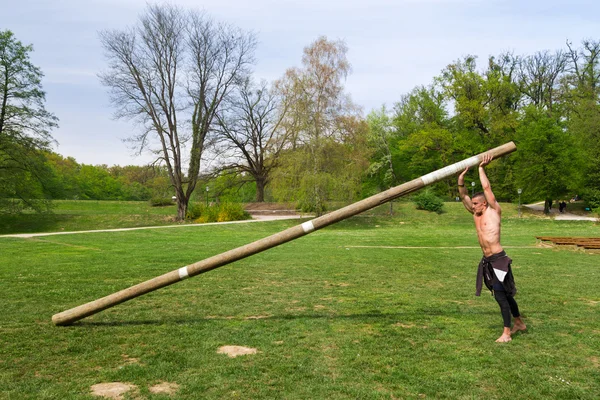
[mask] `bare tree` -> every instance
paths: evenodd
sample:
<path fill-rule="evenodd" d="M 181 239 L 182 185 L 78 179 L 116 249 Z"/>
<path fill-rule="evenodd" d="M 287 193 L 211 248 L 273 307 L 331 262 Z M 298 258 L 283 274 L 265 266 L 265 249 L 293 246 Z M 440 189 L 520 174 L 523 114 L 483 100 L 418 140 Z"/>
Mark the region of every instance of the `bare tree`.
<path fill-rule="evenodd" d="M 266 82 L 262 82 L 258 88 L 249 78 L 240 89 L 237 97 L 230 102 L 230 106 L 223 110 L 219 117 L 219 135 L 226 154 L 229 154 L 232 161 L 225 166 L 226 169 L 233 169 L 250 175 L 256 184 L 256 202 L 263 202 L 265 187 L 269 182 L 272 169 L 277 167 L 280 153 L 287 144 L 290 136 L 289 131 L 281 128 L 282 122 L 287 112 L 289 103 L 277 91 L 268 89 Z"/>
<path fill-rule="evenodd" d="M 138 152 L 147 150 L 157 155 L 157 162 L 166 165 L 177 199 L 177 220 L 185 219 L 189 200 L 196 186 L 200 171 L 200 165 L 207 137 L 212 131 L 214 119 L 224 100 L 248 75 L 256 43 L 254 35 L 228 25 L 215 22 L 205 14 L 168 5 L 149 5 L 136 27 L 123 31 L 105 31 L 99 34 L 109 62 L 109 69 L 100 75 L 101 82 L 109 88 L 112 102 L 116 110 L 116 117 L 132 119 L 144 126 L 142 133 L 129 139 L 136 145 Z M 187 161 L 187 171 L 183 165 Z"/>
<path fill-rule="evenodd" d="M 518 76 L 520 89 L 530 103 L 538 107 L 544 107 L 551 112 L 556 101 L 557 93 L 557 88 L 560 76 L 564 73 L 567 62 L 567 58 L 562 51 L 557 51 L 554 55 L 546 51 L 542 51 L 519 60 Z"/>

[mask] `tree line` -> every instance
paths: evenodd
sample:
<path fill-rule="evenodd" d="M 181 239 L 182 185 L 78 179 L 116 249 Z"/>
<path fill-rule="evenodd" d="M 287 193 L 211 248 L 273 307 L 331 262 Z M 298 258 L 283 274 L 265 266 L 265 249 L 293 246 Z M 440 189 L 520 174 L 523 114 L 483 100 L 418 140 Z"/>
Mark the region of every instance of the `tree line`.
<path fill-rule="evenodd" d="M 369 114 L 370 138 L 376 151 L 371 159 L 370 184 L 380 189 L 418 176 L 476 153 L 512 140 L 517 144 L 518 151 L 512 156 L 491 165 L 490 174 L 498 199 L 513 201 L 521 188 L 524 201 L 545 200 L 547 212 L 552 200 L 579 193 L 593 202 L 599 200 L 600 176 L 600 145 L 598 141 L 600 130 L 600 64 L 600 41 L 584 40 L 579 48 L 567 41 L 565 48 L 554 52 L 540 51 L 530 55 L 518 55 L 507 53 L 489 57 L 482 68 L 478 68 L 476 57 L 467 56 L 450 64 L 428 85 L 418 87 L 401 98 L 390 111 L 382 108 Z M 437 184 L 438 193 L 452 196 L 457 192 L 453 181 Z"/>
<path fill-rule="evenodd" d="M 231 25 L 213 20 L 207 14 L 170 5 L 149 5 L 137 24 L 126 30 L 103 31 L 99 34 L 109 65 L 100 75 L 119 117 L 135 121 L 139 134 L 131 138 L 139 150 L 156 154 L 156 162 L 149 167 L 85 166 L 48 151 L 52 141 L 49 131 L 57 126 L 57 118 L 45 110 L 40 70 L 28 62 L 31 46 L 24 46 L 8 31 L 0 32 L 1 99 L 0 132 L 0 199 L 19 198 L 33 207 L 50 198 L 97 198 L 142 199 L 167 193 L 175 195 L 179 219 L 184 218 L 190 199 L 203 197 L 202 188 L 209 186 L 213 196 L 293 202 L 305 210 L 322 213 L 331 201 L 351 202 L 512 140 L 517 143 L 518 153 L 490 165 L 489 172 L 498 199 L 512 202 L 521 188 L 524 201 L 545 200 L 547 208 L 553 199 L 575 194 L 600 201 L 600 67 L 599 63 L 600 41 L 584 40 L 577 46 L 567 41 L 564 49 L 521 55 L 506 53 L 491 56 L 480 66 L 476 57 L 466 56 L 449 64 L 428 84 L 417 87 L 403 96 L 389 109 L 383 106 L 365 116 L 343 87 L 351 68 L 345 43 L 321 37 L 304 49 L 300 66 L 290 68 L 274 82 L 256 82 L 252 75 L 256 37 Z M 438 182 L 432 190 L 440 196 L 453 199 L 457 192 L 454 181 Z"/>

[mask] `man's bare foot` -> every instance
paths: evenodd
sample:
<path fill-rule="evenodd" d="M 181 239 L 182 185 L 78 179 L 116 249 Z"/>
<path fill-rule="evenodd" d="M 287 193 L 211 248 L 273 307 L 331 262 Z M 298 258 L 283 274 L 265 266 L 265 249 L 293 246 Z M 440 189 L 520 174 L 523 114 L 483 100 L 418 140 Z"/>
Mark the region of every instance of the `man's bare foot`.
<path fill-rule="evenodd" d="M 510 342 L 512 339 L 510 335 L 510 334 L 503 333 L 495 342 L 502 343 Z"/>
<path fill-rule="evenodd" d="M 516 320 L 510 332 L 512 334 L 518 331 L 524 331 L 526 330 L 526 326 L 523 322 L 517 321 Z"/>

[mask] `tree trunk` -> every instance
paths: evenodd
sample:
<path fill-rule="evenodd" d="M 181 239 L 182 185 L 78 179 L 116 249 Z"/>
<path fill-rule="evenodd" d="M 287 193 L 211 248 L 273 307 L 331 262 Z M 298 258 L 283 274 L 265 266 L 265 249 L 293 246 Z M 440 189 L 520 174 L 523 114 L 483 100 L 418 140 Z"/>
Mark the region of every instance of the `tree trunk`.
<path fill-rule="evenodd" d="M 552 204 L 552 200 L 550 199 L 546 199 L 544 205 L 544 214 L 546 214 L 546 215 L 550 213 L 550 211 Z"/>
<path fill-rule="evenodd" d="M 184 221 L 186 217 L 188 202 L 189 199 L 185 199 L 181 198 L 178 197 L 177 202 L 177 221 Z"/>
<path fill-rule="evenodd" d="M 261 177 L 260 177 L 256 179 L 256 196 L 255 201 L 258 202 L 264 202 L 264 191 L 266 183 L 265 184 L 265 179 Z"/>

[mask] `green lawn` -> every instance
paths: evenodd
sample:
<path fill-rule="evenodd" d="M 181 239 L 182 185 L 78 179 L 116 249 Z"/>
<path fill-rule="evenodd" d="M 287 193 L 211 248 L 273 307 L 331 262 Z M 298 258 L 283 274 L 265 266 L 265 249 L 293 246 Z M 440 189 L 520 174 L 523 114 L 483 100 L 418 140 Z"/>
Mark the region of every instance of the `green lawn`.
<path fill-rule="evenodd" d="M 459 203 L 446 203 L 447 212 L 441 215 L 418 211 L 409 202 L 397 204 L 394 219 L 382 215 L 387 207 L 372 215 L 358 216 L 273 249 L 116 306 L 65 328 L 52 325 L 51 315 L 292 226 L 299 221 L 292 221 L 50 236 L 30 239 L 0 238 L 0 399 L 91 399 L 90 386 L 106 382 L 126 382 L 136 385 L 139 391 L 124 398 L 177 399 L 422 399 L 597 399 L 600 387 L 599 255 L 591 252 L 536 246 L 535 235 L 600 236 L 600 227 L 590 222 L 553 221 L 527 214 L 519 220 L 514 205 L 504 205 L 503 244 L 511 257 L 519 293 L 517 298 L 529 330 L 507 344 L 494 343 L 503 325 L 498 307 L 490 294 L 474 297 L 475 270 L 481 255 L 470 216 Z M 225 344 L 257 348 L 258 354 L 230 358 L 216 351 Z M 171 396 L 150 393 L 149 387 L 161 382 L 178 383 L 179 390 Z"/>
<path fill-rule="evenodd" d="M 0 214 L 0 234 L 71 231 L 151 226 L 176 225 L 174 218 L 177 214 L 176 205 L 161 207 L 151 207 L 149 202 L 99 201 L 89 200 L 90 201 L 54 200 L 52 213 L 42 214 L 29 213 L 17 215 Z"/>

